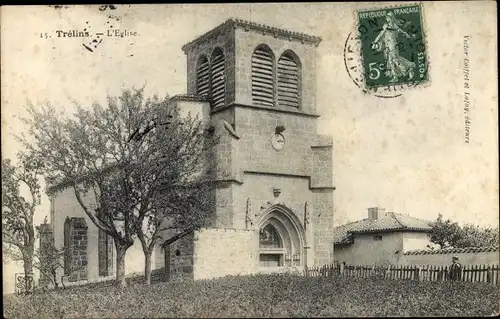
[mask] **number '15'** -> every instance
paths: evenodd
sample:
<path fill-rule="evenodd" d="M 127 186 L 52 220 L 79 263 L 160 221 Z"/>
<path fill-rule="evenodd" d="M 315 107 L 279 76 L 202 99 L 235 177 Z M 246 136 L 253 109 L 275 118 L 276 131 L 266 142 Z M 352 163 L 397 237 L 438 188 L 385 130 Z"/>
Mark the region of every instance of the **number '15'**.
<path fill-rule="evenodd" d="M 46 38 L 47 39 L 48 38 L 48 34 L 46 33 L 40 33 L 40 38 Z"/>

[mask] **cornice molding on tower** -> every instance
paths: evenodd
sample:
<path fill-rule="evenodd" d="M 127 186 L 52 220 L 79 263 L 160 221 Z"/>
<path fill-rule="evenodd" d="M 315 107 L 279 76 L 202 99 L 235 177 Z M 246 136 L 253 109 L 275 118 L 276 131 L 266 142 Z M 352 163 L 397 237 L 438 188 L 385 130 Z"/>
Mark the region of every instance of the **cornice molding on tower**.
<path fill-rule="evenodd" d="M 243 28 L 246 32 L 251 30 L 260 32 L 266 34 L 272 35 L 277 38 L 279 37 L 291 41 L 298 41 L 304 44 L 312 44 L 317 46 L 321 43 L 322 39 L 321 37 L 309 35 L 304 33 L 297 32 L 278 28 L 266 25 L 243 20 L 241 19 L 228 19 L 222 24 L 207 32 L 188 43 L 183 46 L 182 49 L 185 54 L 195 45 L 209 38 L 215 38 L 225 31 L 230 28 L 236 29 L 237 28 Z"/>
<path fill-rule="evenodd" d="M 259 109 L 263 111 L 267 111 L 279 113 L 286 113 L 295 115 L 300 116 L 317 118 L 321 116 L 315 113 L 306 112 L 302 110 L 298 109 L 287 108 L 273 107 L 258 106 L 254 105 L 242 104 L 233 103 L 223 107 L 217 108 L 211 111 L 211 114 L 213 114 L 224 111 L 229 109 L 238 107 L 239 108 L 246 108 Z"/>
<path fill-rule="evenodd" d="M 205 96 L 201 96 L 192 94 L 178 94 L 173 96 L 169 99 L 172 101 L 185 101 L 204 102 L 210 102 L 209 98 Z"/>

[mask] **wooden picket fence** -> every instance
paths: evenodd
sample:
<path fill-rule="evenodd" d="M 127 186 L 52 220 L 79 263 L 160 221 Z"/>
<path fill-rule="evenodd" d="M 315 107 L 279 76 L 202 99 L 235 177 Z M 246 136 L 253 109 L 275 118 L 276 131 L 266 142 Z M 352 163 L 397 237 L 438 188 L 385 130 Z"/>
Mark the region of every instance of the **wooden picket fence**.
<path fill-rule="evenodd" d="M 304 273 L 305 277 L 316 277 L 320 276 L 331 277 L 340 276 L 360 278 L 364 278 L 375 277 L 387 279 L 399 279 L 428 281 L 442 281 L 449 280 L 449 266 L 440 266 L 426 265 L 422 266 L 406 265 L 383 267 L 367 266 L 354 266 L 350 265 L 344 266 L 331 264 L 320 267 L 305 268 Z M 468 282 L 483 282 L 497 285 L 500 284 L 500 265 L 463 265 L 460 280 Z"/>

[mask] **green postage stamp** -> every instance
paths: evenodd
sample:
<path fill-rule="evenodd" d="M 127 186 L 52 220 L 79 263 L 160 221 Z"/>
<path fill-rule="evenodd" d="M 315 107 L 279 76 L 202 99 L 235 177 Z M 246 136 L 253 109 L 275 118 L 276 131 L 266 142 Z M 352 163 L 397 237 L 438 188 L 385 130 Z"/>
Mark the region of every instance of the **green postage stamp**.
<path fill-rule="evenodd" d="M 374 88 L 383 86 L 404 84 L 415 85 L 429 81 L 428 72 L 428 62 L 424 37 L 421 5 L 409 5 L 400 7 L 357 11 L 359 37 L 361 41 L 361 54 L 363 63 L 365 84 L 367 88 Z"/>

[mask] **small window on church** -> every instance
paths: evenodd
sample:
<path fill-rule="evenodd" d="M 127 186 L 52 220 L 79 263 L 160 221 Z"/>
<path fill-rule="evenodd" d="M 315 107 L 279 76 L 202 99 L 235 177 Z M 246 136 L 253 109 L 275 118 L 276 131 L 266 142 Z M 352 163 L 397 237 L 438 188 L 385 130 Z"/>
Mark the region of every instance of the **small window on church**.
<path fill-rule="evenodd" d="M 300 66 L 298 57 L 290 50 L 284 52 L 278 61 L 277 69 L 278 71 L 278 106 L 287 107 L 299 108 L 300 102 L 300 91 L 301 87 L 300 78 Z"/>
<path fill-rule="evenodd" d="M 223 53 L 220 48 L 216 48 L 212 53 L 211 62 L 211 97 L 213 105 L 213 108 L 218 108 L 224 106 L 225 102 L 225 58 Z"/>
<path fill-rule="evenodd" d="M 375 239 L 373 240 L 380 241 L 382 240 L 382 236 L 380 235 L 375 236 L 373 238 Z"/>
<path fill-rule="evenodd" d="M 206 56 L 202 55 L 198 60 L 196 72 L 197 76 L 196 81 L 197 79 L 197 94 L 200 96 L 208 96 L 209 92 L 209 84 L 210 86 L 209 79 L 210 77 L 209 62 Z"/>
<path fill-rule="evenodd" d="M 252 80 L 252 98 L 254 104 L 271 107 L 274 106 L 275 100 L 274 76 L 275 70 L 274 56 L 270 48 L 264 45 L 262 45 L 256 48 L 252 56 L 251 64 Z"/>

